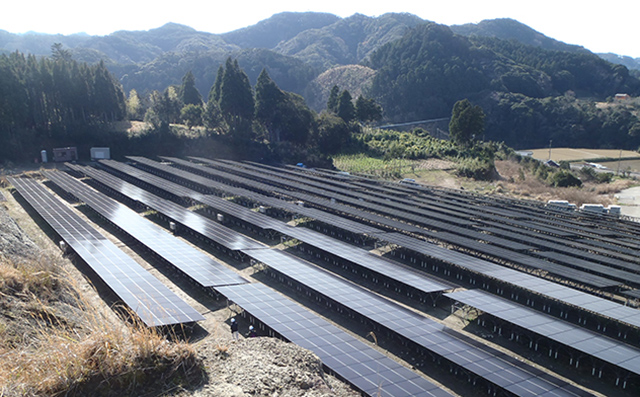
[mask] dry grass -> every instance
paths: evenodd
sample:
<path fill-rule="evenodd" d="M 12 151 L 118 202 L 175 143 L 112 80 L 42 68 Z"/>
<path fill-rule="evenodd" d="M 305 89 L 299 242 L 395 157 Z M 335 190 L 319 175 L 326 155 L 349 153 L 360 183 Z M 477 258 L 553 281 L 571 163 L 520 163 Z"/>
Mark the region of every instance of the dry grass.
<path fill-rule="evenodd" d="M 191 345 L 183 341 L 170 342 L 160 333 L 141 324 L 125 325 L 120 322 L 110 320 L 108 315 L 84 301 L 74 285 L 68 281 L 72 277 L 60 277 L 52 267 L 34 272 L 31 270 L 43 268 L 41 263 L 30 261 L 20 263 L 4 260 L 0 264 L 0 290 L 3 313 L 12 313 L 16 321 L 23 320 L 21 330 L 28 335 L 18 339 L 6 337 L 14 334 L 11 322 L 0 323 L 0 396 L 15 396 L 102 395 L 107 396 L 138 395 L 150 392 L 154 394 L 198 382 L 201 375 L 200 364 Z M 60 301 L 71 300 L 75 309 L 61 315 Z"/>
<path fill-rule="evenodd" d="M 635 184 L 637 181 L 626 179 L 621 179 L 608 183 L 599 184 L 593 183 L 584 183 L 581 188 L 558 188 L 550 186 L 540 181 L 520 164 L 512 161 L 496 161 L 496 167 L 503 180 L 496 183 L 495 193 L 506 194 L 514 197 L 544 201 L 555 199 L 566 200 L 579 206 L 585 203 L 596 203 L 607 205 L 615 203 L 614 194 Z"/>
<path fill-rule="evenodd" d="M 612 149 L 590 149 L 556 148 L 552 148 L 551 153 L 551 159 L 557 162 L 565 160 L 568 161 L 573 161 L 603 159 L 607 158 L 612 159 L 617 159 L 621 156 L 623 158 L 636 158 L 640 157 L 639 153 L 635 151 Z M 541 148 L 539 149 L 530 149 L 533 153 L 532 157 L 541 160 L 547 160 L 549 157 L 549 148 Z"/>

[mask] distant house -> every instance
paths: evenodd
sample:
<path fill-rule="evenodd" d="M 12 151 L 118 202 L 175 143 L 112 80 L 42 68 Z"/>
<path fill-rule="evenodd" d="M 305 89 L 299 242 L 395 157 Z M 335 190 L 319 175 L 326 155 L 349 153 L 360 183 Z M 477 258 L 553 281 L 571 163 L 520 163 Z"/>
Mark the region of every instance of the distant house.
<path fill-rule="evenodd" d="M 627 101 L 631 99 L 631 97 L 629 94 L 623 93 L 618 93 L 617 95 L 616 93 L 614 99 L 617 101 Z"/>
<path fill-rule="evenodd" d="M 545 161 L 544 160 L 544 164 L 549 167 L 559 168 L 561 166 L 558 163 L 550 159 Z"/>

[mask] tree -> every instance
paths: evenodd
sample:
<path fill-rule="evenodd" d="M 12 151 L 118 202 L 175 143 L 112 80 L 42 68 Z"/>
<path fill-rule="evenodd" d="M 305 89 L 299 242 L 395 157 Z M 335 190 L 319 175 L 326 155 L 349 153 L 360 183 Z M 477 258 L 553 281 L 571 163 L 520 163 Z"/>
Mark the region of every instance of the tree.
<path fill-rule="evenodd" d="M 269 140 L 273 142 L 280 142 L 280 126 L 278 124 L 279 115 L 277 109 L 285 98 L 284 94 L 270 77 L 264 68 L 258 77 L 255 88 L 255 119 L 264 124 L 269 133 Z"/>
<path fill-rule="evenodd" d="M 329 96 L 327 103 L 327 110 L 332 113 L 336 114 L 338 110 L 338 98 L 340 93 L 338 85 L 334 85 L 331 90 Z"/>
<path fill-rule="evenodd" d="M 231 118 L 239 118 L 247 120 L 253 120 L 255 106 L 254 99 L 250 83 L 248 77 L 244 71 L 240 69 L 237 60 L 233 60 L 228 57 L 226 64 L 220 90 L 219 104 L 222 111 L 225 116 Z"/>
<path fill-rule="evenodd" d="M 376 103 L 374 99 L 370 98 L 364 98 L 361 94 L 356 101 L 355 109 L 356 119 L 366 124 L 366 123 L 380 120 L 382 117 L 382 110 L 381 106 Z"/>
<path fill-rule="evenodd" d="M 296 94 L 282 91 L 269 76 L 265 69 L 259 76 L 255 87 L 256 99 L 256 120 L 263 124 L 269 133 L 269 140 L 273 142 L 288 141 L 302 144 L 306 142 L 315 120 L 315 116 L 312 111 L 308 108 L 303 98 Z"/>
<path fill-rule="evenodd" d="M 214 99 L 210 98 L 204 110 L 203 119 L 204 125 L 207 129 L 212 130 L 218 129 L 223 125 L 224 121 L 218 102 Z"/>
<path fill-rule="evenodd" d="M 220 94 L 223 76 L 224 76 L 224 68 L 221 64 L 218 69 L 215 81 L 210 90 L 208 98 L 208 101 L 215 100 L 213 101 L 219 102 L 220 98 Z"/>
<path fill-rule="evenodd" d="M 349 141 L 350 135 L 349 127 L 343 119 L 329 113 L 322 113 L 320 117 L 317 136 L 316 138 L 318 147 L 321 153 L 330 154 L 339 152 L 345 144 Z"/>
<path fill-rule="evenodd" d="M 72 60 L 72 54 L 70 50 L 64 49 L 62 44 L 60 43 L 55 43 L 51 46 L 51 50 L 52 54 L 51 56 L 54 61 L 62 61 L 67 62 Z"/>
<path fill-rule="evenodd" d="M 130 120 L 140 120 L 144 117 L 143 110 L 143 105 L 140 99 L 136 90 L 132 89 L 129 94 L 126 104 L 127 111 L 127 115 Z"/>
<path fill-rule="evenodd" d="M 202 105 L 188 104 L 181 109 L 181 119 L 190 129 L 194 126 L 203 125 L 203 110 Z"/>
<path fill-rule="evenodd" d="M 485 116 L 481 106 L 473 106 L 468 99 L 464 99 L 456 102 L 454 105 L 451 118 L 449 125 L 449 131 L 452 141 L 457 144 L 466 145 L 472 140 L 474 136 L 479 136 L 484 130 L 484 122 Z"/>
<path fill-rule="evenodd" d="M 179 97 L 183 105 L 202 105 L 202 97 L 195 85 L 195 78 L 192 72 L 190 71 L 185 74 L 182 79 L 182 83 L 179 90 Z"/>
<path fill-rule="evenodd" d="M 355 119 L 355 107 L 352 101 L 352 97 L 350 93 L 345 89 L 338 98 L 338 104 L 337 113 L 338 117 L 342 118 L 346 123 L 348 123 Z"/>

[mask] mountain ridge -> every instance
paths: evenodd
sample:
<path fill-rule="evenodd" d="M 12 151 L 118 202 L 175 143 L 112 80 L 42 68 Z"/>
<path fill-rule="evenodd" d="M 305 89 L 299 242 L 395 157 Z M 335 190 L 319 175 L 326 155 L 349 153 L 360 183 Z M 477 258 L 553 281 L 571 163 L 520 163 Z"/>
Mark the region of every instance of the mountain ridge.
<path fill-rule="evenodd" d="M 384 108 L 385 121 L 401 122 L 446 117 L 456 101 L 465 98 L 480 104 L 487 110 L 488 138 L 513 144 L 526 135 L 533 138 L 526 145 L 533 146 L 549 139 L 556 131 L 571 131 L 573 139 L 584 139 L 606 128 L 621 141 L 633 146 L 640 137 L 640 123 L 637 109 L 596 108 L 596 103 L 611 100 L 619 91 L 640 97 L 640 71 L 629 71 L 626 66 L 611 63 L 580 46 L 570 45 L 548 37 L 513 19 L 498 19 L 451 27 L 424 20 L 412 14 L 390 13 L 375 17 L 357 14 L 344 18 L 325 13 L 280 13 L 254 25 L 224 34 L 201 32 L 185 25 L 171 23 L 146 31 L 121 31 L 105 36 L 61 36 L 25 35 L 19 41 L 15 35 L 0 31 L 0 48 L 19 44 L 32 45 L 43 55 L 50 55 L 52 42 L 59 42 L 70 50 L 75 60 L 94 63 L 101 60 L 119 80 L 127 93 L 134 88 L 142 95 L 178 84 L 188 71 L 193 73 L 197 90 L 206 97 L 221 65 L 230 57 L 236 59 L 253 86 L 263 68 L 282 90 L 302 95 L 310 106 L 318 112 L 324 109 L 327 96 L 333 85 L 373 98 Z M 612 60 L 623 61 L 633 66 L 633 59 L 613 56 Z M 553 142 L 562 142 L 561 138 L 553 136 Z"/>

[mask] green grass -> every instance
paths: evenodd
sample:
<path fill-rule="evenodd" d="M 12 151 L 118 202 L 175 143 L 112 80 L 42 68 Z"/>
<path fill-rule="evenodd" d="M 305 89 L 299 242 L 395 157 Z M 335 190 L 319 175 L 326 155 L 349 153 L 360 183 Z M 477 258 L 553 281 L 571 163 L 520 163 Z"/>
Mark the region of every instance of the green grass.
<path fill-rule="evenodd" d="M 368 156 L 361 153 L 360 154 L 338 155 L 333 158 L 333 165 L 339 170 L 353 173 L 370 175 L 386 179 L 397 179 L 407 174 L 414 173 L 419 161 L 414 160 L 400 159 L 385 160 Z"/>

